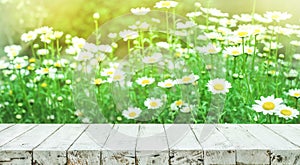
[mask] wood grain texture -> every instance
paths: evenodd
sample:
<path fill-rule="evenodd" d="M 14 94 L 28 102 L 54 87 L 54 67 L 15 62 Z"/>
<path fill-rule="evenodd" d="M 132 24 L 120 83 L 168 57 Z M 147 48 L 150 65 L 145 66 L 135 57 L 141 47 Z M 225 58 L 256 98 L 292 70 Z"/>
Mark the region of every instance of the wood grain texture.
<path fill-rule="evenodd" d="M 30 164 L 31 164 L 32 160 L 32 150 L 42 142 L 50 135 L 58 129 L 61 125 L 52 125 L 47 124 L 43 125 L 39 125 L 35 127 L 16 138 L 11 141 L 0 148 L 0 162 L 5 162 L 17 165 Z"/>
<path fill-rule="evenodd" d="M 15 138 L 19 136 L 36 126 L 38 125 L 32 124 L 21 124 L 19 125 L 15 125 L 6 129 L 2 130 L 0 133 L 1 137 L 0 135 L 0 146 L 2 146 L 7 143 L 11 141 Z"/>
<path fill-rule="evenodd" d="M 162 165 L 166 164 L 173 165 L 195 165 L 208 164 L 227 165 L 236 164 L 240 165 L 244 164 L 293 165 L 300 165 L 300 124 L 288 125 L 278 125 L 224 124 L 217 125 L 209 124 L 193 124 L 189 125 L 185 124 L 119 124 L 115 125 L 111 124 L 93 124 L 89 125 L 81 124 L 69 124 L 65 125 L 55 124 L 20 124 L 14 125 L 6 124 L 0 125 L 0 165 L 51 165 L 55 164 L 62 165 L 68 164 L 73 165 L 144 165 L 153 164 Z"/>
<path fill-rule="evenodd" d="M 89 125 L 87 125 L 65 124 L 67 125 L 64 125 L 58 130 L 48 138 L 36 148 L 33 151 L 33 163 L 37 165 L 51 165 L 53 164 L 62 165 L 67 163 L 67 151 L 69 148 L 88 126 Z"/>
<path fill-rule="evenodd" d="M 70 148 L 68 151 L 68 164 L 73 165 L 87 165 L 85 164 L 99 165 L 101 162 L 101 150 L 107 139 L 113 127 L 113 125 L 107 124 L 91 124 L 81 135 L 74 143 Z"/>
<path fill-rule="evenodd" d="M 269 164 L 270 160 L 270 150 L 256 138 L 248 132 L 243 128 L 242 128 L 238 125 L 217 125 L 217 129 L 231 142 L 236 149 L 236 163 L 239 164 L 261 164 L 261 165 L 265 164 Z"/>
<path fill-rule="evenodd" d="M 142 124 L 140 126 L 136 149 L 136 155 L 137 163 L 141 165 L 147 164 L 153 164 L 157 165 L 164 164 L 168 164 L 169 162 L 169 148 L 168 144 L 167 139 L 163 125 L 159 124 Z"/>
<path fill-rule="evenodd" d="M 198 141 L 202 147 L 204 152 L 204 164 L 209 164 L 228 165 L 232 165 L 236 164 L 235 153 L 235 149 L 231 143 L 217 130 L 215 125 L 211 124 L 199 124 L 195 125 L 191 125 L 192 130 L 196 136 Z"/>
<path fill-rule="evenodd" d="M 185 164 L 198 165 L 203 164 L 203 151 L 201 146 L 198 142 L 196 138 L 189 125 L 187 124 L 168 124 L 164 126 L 170 151 L 170 163 L 173 165 L 180 165 Z"/>
<path fill-rule="evenodd" d="M 109 164 L 118 165 L 124 165 L 122 164 L 130 165 L 134 165 L 136 161 L 135 156 L 135 150 L 137 138 L 139 127 L 139 125 L 131 124 L 116 124 L 118 125 L 114 125 L 113 129 L 112 129 L 108 138 L 102 150 L 102 164 L 105 165 L 111 165 Z"/>
<path fill-rule="evenodd" d="M 248 124 L 246 125 L 239 125 L 242 127 L 262 142 L 266 147 L 270 149 L 271 153 L 271 164 L 275 165 L 280 164 L 296 164 L 298 163 L 294 161 L 300 156 L 300 149 L 298 146 L 294 145 L 287 140 L 275 133 L 271 130 L 267 128 L 262 125 L 254 125 Z"/>

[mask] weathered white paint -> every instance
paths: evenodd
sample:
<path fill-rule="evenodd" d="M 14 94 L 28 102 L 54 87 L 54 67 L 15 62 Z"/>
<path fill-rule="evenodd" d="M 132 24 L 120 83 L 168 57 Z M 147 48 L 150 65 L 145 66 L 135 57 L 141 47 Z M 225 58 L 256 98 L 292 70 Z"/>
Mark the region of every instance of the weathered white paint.
<path fill-rule="evenodd" d="M 204 151 L 204 164 L 232 165 L 236 164 L 235 155 L 235 149 L 232 145 L 224 136 L 224 135 L 219 132 L 213 124 L 199 124 L 195 125 L 191 125 L 191 127 L 193 131 L 196 136 L 198 141 L 202 147 Z"/>
<path fill-rule="evenodd" d="M 94 165 L 100 165 L 101 161 L 101 149 L 106 141 L 113 126 L 114 125 L 106 124 L 91 124 L 81 135 L 74 143 L 70 148 L 68 151 L 68 164 L 73 165 L 89 164 Z"/>
<path fill-rule="evenodd" d="M 164 125 L 170 151 L 170 163 L 173 165 L 180 165 L 184 164 L 197 165 L 203 164 L 203 150 L 201 146 L 197 140 L 189 125 L 187 124 L 171 124 L 167 125 Z M 182 133 L 184 134 L 179 134 Z"/>
<path fill-rule="evenodd" d="M 0 148 L 0 162 L 6 162 L 7 164 L 22 165 L 30 165 L 32 161 L 32 150 L 41 143 L 49 136 L 58 129 L 61 125 L 57 125 L 43 124 L 44 125 L 39 125 L 35 127 L 16 138 L 11 141 Z"/>
<path fill-rule="evenodd" d="M 242 127 L 262 142 L 265 146 L 271 150 L 271 164 L 277 165 L 278 164 L 298 164 L 294 161 L 297 161 L 297 157 L 300 157 L 300 149 L 299 147 L 294 145 L 282 137 L 278 135 L 269 129 L 261 125 L 254 125 L 249 124 L 245 125 L 239 125 Z"/>
<path fill-rule="evenodd" d="M 67 125 L 64 125 L 42 143 L 39 146 L 33 150 L 33 162 L 34 164 L 47 165 L 51 165 L 55 164 L 58 165 L 62 165 L 67 163 L 67 150 L 82 133 L 88 126 L 89 125 L 87 125 L 65 124 Z"/>
<path fill-rule="evenodd" d="M 300 164 L 300 125 L 228 125 L 224 124 L 220 125 L 204 124 L 190 126 L 185 124 L 177 125 L 143 124 L 145 125 L 129 124 L 111 125 L 107 124 L 77 125 L 54 125 L 46 124 L 36 125 L 32 124 L 10 125 L 0 125 L 0 165 L 20 165 L 41 164 L 45 165 L 60 164 L 69 164 L 73 165 L 88 164 L 118 165 L 129 164 L 133 165 L 154 164 L 168 164 L 172 165 L 181 164 L 246 164 L 257 164 L 288 165 Z"/>
<path fill-rule="evenodd" d="M 244 129 L 239 126 L 240 125 L 234 125 L 231 124 L 227 125 L 217 125 L 217 129 L 231 142 L 236 149 L 236 160 L 237 164 L 269 164 L 270 160 L 270 153 L 269 149 L 256 138 Z"/>
<path fill-rule="evenodd" d="M 15 125 L 6 129 L 4 129 L 4 130 L 0 132 L 1 136 L 0 137 L 0 146 L 2 146 L 7 143 L 11 141 L 15 138 L 19 136 L 36 126 L 38 125 L 32 124 L 21 124 L 19 125 Z"/>
<path fill-rule="evenodd" d="M 134 165 L 135 163 L 135 149 L 137 137 L 138 133 L 139 125 L 131 124 L 117 124 L 119 125 L 115 125 L 111 131 L 109 136 L 102 150 L 102 161 L 103 165 L 111 165 L 109 164 L 116 165 L 124 165 L 122 164 L 130 165 Z"/>
<path fill-rule="evenodd" d="M 159 124 L 141 124 L 140 126 L 136 149 L 136 158 L 138 162 L 138 164 L 142 165 L 147 164 L 147 165 L 151 164 L 155 164 L 160 165 L 169 163 L 169 149 L 166 135 L 164 129 L 163 125 Z"/>
<path fill-rule="evenodd" d="M 0 124 L 0 133 L 3 129 L 4 130 L 14 125 L 15 124 Z"/>

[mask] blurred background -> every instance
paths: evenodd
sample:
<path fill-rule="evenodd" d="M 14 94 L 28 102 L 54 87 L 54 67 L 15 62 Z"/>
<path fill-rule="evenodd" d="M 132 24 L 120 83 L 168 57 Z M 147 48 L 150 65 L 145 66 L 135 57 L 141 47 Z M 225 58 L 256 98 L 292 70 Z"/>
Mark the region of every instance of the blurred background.
<path fill-rule="evenodd" d="M 62 31 L 70 35 L 86 38 L 94 31 L 94 27 L 92 15 L 96 12 L 99 12 L 101 16 L 100 20 L 100 24 L 119 16 L 129 13 L 131 8 L 142 7 L 149 7 L 152 9 L 157 1 L 141 0 L 69 0 L 4 0 L 0 0 L 0 55 L 3 55 L 3 47 L 12 44 L 20 44 L 20 37 L 22 33 L 43 26 L 48 26 L 52 27 L 56 30 Z M 194 3 L 199 2 L 205 7 L 210 7 L 219 9 L 230 14 L 251 13 L 253 8 L 254 0 L 181 0 L 176 8 L 176 13 L 182 15 L 195 10 Z M 299 0 L 260 0 L 256 2 L 255 9 L 256 13 L 262 14 L 266 11 L 286 11 L 294 16 L 286 22 L 288 23 L 299 24 L 300 15 L 299 14 Z"/>

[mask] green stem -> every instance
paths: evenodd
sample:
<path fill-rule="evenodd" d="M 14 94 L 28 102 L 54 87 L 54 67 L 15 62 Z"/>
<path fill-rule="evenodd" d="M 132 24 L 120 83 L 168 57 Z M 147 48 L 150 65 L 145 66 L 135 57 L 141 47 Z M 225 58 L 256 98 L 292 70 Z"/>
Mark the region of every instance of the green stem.
<path fill-rule="evenodd" d="M 254 42 L 254 50 L 252 60 L 252 72 L 254 72 L 255 63 L 256 53 L 256 48 L 257 44 L 256 39 L 257 41 L 257 35 L 255 35 Z"/>

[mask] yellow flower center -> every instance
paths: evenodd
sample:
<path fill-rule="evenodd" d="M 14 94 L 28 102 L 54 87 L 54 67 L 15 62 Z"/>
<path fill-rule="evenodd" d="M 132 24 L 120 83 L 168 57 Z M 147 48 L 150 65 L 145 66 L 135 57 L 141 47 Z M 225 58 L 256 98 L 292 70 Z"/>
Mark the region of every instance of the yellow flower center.
<path fill-rule="evenodd" d="M 47 83 L 42 83 L 41 86 L 42 87 L 44 88 L 47 87 Z"/>
<path fill-rule="evenodd" d="M 55 63 L 54 66 L 60 68 L 61 66 L 61 64 L 59 63 Z"/>
<path fill-rule="evenodd" d="M 181 57 L 181 53 L 180 52 L 176 52 L 175 55 L 177 57 Z"/>
<path fill-rule="evenodd" d="M 216 90 L 219 91 L 224 90 L 224 88 L 225 88 L 223 84 L 216 84 L 212 87 Z"/>
<path fill-rule="evenodd" d="M 238 32 L 238 36 L 240 37 L 244 37 L 248 35 L 248 32 L 244 31 L 240 31 L 242 32 Z"/>
<path fill-rule="evenodd" d="M 165 87 L 172 87 L 174 85 L 171 83 L 167 83 L 166 82 Z"/>
<path fill-rule="evenodd" d="M 127 115 L 130 117 L 135 117 L 137 115 L 136 112 L 131 112 Z"/>
<path fill-rule="evenodd" d="M 275 108 L 275 104 L 272 102 L 265 102 L 262 106 L 264 110 L 273 110 Z"/>
<path fill-rule="evenodd" d="M 112 78 L 115 80 L 119 80 L 123 77 L 120 75 L 116 75 Z"/>
<path fill-rule="evenodd" d="M 272 19 L 277 19 L 281 16 L 278 15 L 272 15 Z"/>
<path fill-rule="evenodd" d="M 182 79 L 183 82 L 188 82 L 192 80 L 190 77 L 185 77 L 183 78 Z"/>
<path fill-rule="evenodd" d="M 95 79 L 94 82 L 94 84 L 99 85 L 102 83 L 102 79 Z"/>
<path fill-rule="evenodd" d="M 172 3 L 168 1 L 164 1 L 161 3 L 162 7 L 169 7 L 171 4 Z"/>
<path fill-rule="evenodd" d="M 149 58 L 149 62 L 155 62 L 157 60 L 154 58 Z"/>
<path fill-rule="evenodd" d="M 233 50 L 232 53 L 232 55 L 239 55 L 240 53 L 241 52 L 237 50 Z"/>
<path fill-rule="evenodd" d="M 154 102 L 150 102 L 150 106 L 153 107 L 157 107 L 158 105 L 158 103 L 153 101 Z"/>
<path fill-rule="evenodd" d="M 29 67 L 28 65 L 27 70 L 34 70 L 34 67 L 30 66 Z"/>
<path fill-rule="evenodd" d="M 280 111 L 281 114 L 285 116 L 291 116 L 292 114 L 292 112 L 290 110 L 284 109 Z"/>
<path fill-rule="evenodd" d="M 43 68 L 42 72 L 43 70 L 43 73 L 49 73 L 49 69 L 47 68 Z"/>
<path fill-rule="evenodd" d="M 34 58 L 33 58 L 29 59 L 30 64 L 31 63 L 33 63 L 37 60 Z"/>
<path fill-rule="evenodd" d="M 107 75 L 111 75 L 115 72 L 112 71 L 109 71 L 108 70 Z"/>
<path fill-rule="evenodd" d="M 293 96 L 296 97 L 300 97 L 300 93 L 294 93 Z"/>
<path fill-rule="evenodd" d="M 183 105 L 183 101 L 181 100 L 179 100 L 175 102 L 176 107 L 177 106 L 179 106 Z"/>
<path fill-rule="evenodd" d="M 216 50 L 212 48 L 207 51 L 210 53 L 215 53 L 216 51 Z"/>
<path fill-rule="evenodd" d="M 146 79 L 144 80 L 142 80 L 141 84 L 146 85 L 146 84 L 150 84 L 150 80 Z"/>
<path fill-rule="evenodd" d="M 14 67 L 17 69 L 21 69 L 22 68 L 21 64 L 18 64 Z"/>

